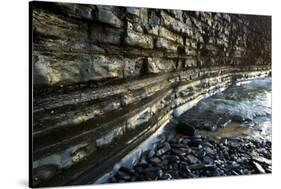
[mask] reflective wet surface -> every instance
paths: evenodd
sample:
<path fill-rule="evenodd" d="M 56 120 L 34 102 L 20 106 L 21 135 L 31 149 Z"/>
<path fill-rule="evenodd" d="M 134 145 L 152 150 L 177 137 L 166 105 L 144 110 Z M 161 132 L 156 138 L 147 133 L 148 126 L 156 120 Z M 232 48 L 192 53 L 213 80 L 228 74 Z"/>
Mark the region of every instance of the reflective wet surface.
<path fill-rule="evenodd" d="M 221 93 L 202 101 L 194 108 L 190 111 L 188 111 L 180 117 L 187 122 L 193 121 L 190 123 L 195 127 L 199 129 L 198 132 L 203 135 L 207 136 L 220 137 L 240 136 L 259 137 L 271 140 L 271 78 L 255 80 L 233 86 Z M 221 120 L 225 120 L 223 126 L 218 124 L 216 128 L 211 128 Z"/>
<path fill-rule="evenodd" d="M 139 158 L 132 164 L 120 167 L 115 174 L 111 176 L 107 182 L 127 182 L 157 180 L 166 180 L 182 178 L 196 178 L 220 176 L 262 174 L 271 173 L 272 166 L 271 159 L 271 78 L 267 78 L 238 84 L 229 88 L 223 92 L 202 101 L 194 107 L 181 115 L 177 120 L 173 120 L 166 131 L 156 137 L 158 140 L 147 149 L 143 151 Z"/>

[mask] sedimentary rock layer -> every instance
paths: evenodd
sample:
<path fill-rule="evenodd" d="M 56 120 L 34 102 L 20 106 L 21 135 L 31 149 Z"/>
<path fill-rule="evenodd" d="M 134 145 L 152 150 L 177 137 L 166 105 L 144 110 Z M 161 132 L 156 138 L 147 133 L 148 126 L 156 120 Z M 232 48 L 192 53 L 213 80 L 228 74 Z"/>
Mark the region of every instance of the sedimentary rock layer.
<path fill-rule="evenodd" d="M 265 77 L 271 74 L 271 18 L 266 16 L 239 15 L 233 14 L 201 12 L 93 5 L 31 2 L 32 22 L 32 55 L 33 77 L 33 125 L 32 129 L 33 145 L 33 186 L 40 186 L 78 184 L 91 182 L 112 168 L 112 165 L 150 135 L 163 124 L 182 113 L 202 99 L 226 88 L 237 81 L 260 77 Z"/>

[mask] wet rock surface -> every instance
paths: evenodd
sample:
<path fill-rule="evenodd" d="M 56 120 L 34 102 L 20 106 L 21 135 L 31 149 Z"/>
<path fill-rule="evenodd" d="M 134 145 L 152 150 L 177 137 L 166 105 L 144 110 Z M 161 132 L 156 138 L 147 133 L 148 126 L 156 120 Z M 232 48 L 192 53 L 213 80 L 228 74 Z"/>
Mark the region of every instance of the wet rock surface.
<path fill-rule="evenodd" d="M 257 140 L 250 137 L 227 137 L 219 139 L 212 139 L 198 135 L 194 137 L 178 135 L 169 140 L 167 138 L 164 143 L 159 143 L 155 150 L 145 152 L 137 164 L 133 168 L 121 167 L 115 176 L 111 178 L 109 182 L 129 182 L 138 181 L 161 180 L 166 180 L 184 178 L 212 177 L 217 176 L 243 175 L 258 174 L 271 173 L 271 141 Z"/>
<path fill-rule="evenodd" d="M 233 86 L 223 93 L 205 100 L 194 108 L 186 112 L 176 121 L 172 122 L 172 126 L 170 130 L 161 134 L 155 148 L 144 152 L 138 162 L 133 166 L 129 168 L 121 167 L 115 176 L 111 177 L 109 182 L 126 182 L 135 181 L 166 180 L 184 178 L 195 178 L 220 176 L 241 175 L 262 174 L 271 173 L 271 111 L 266 108 L 271 108 L 270 98 L 271 100 L 271 82 L 269 78 L 264 80 L 255 81 L 239 87 Z M 230 106 L 224 105 L 234 98 L 239 99 L 236 103 L 237 105 Z M 265 114 L 257 109 L 252 107 L 263 106 L 263 109 L 269 114 Z M 224 113 L 215 108 L 213 101 L 217 101 L 216 105 L 226 112 Z M 241 111 L 241 114 L 236 114 L 239 107 Z M 253 106 L 247 106 L 250 101 Z M 250 120 L 247 115 L 253 115 Z M 123 170 L 129 170 L 125 175 Z M 257 91 L 253 93 L 253 88 Z M 232 93 L 236 94 L 235 98 Z"/>
<path fill-rule="evenodd" d="M 32 134 L 33 140 L 32 187 L 42 187 L 92 183 L 134 148 L 144 141 L 161 126 L 182 114 L 205 98 L 224 90 L 234 83 L 241 81 L 267 77 L 271 75 L 271 16 L 266 16 L 203 12 L 99 5 L 71 4 L 38 1 L 30 3 L 31 18 L 32 46 L 33 89 L 33 111 Z M 237 116 L 228 116 L 213 107 L 209 110 L 217 110 L 204 115 L 210 120 L 203 119 L 197 112 L 182 121 L 190 127 L 184 128 L 187 137 L 178 143 L 162 142 L 158 149 L 149 153 L 149 158 L 158 157 L 149 163 L 159 164 L 159 158 L 165 157 L 167 166 L 172 166 L 170 162 L 181 162 L 180 157 L 189 155 L 191 148 L 197 148 L 204 140 L 204 135 L 198 131 L 205 130 L 211 135 L 217 135 L 217 131 L 227 125 L 229 119 L 241 120 L 248 127 L 255 127 L 251 121 L 255 115 L 244 112 L 245 118 Z M 144 175 L 156 179 L 156 173 L 164 179 L 174 178 L 173 174 L 166 171 L 147 167 Z M 188 157 L 188 162 L 197 162 L 199 158 L 194 155 Z M 256 106 L 260 113 L 267 114 L 267 108 Z M 194 118 L 197 123 L 201 119 L 202 124 L 194 124 L 189 117 Z M 212 163 L 212 157 L 205 157 L 205 161 Z M 258 165 L 252 164 L 257 170 L 262 171 Z M 235 101 L 236 91 L 230 99 Z M 123 170 L 125 176 L 131 174 Z M 185 149 L 184 145 L 191 147 Z M 248 120 L 247 125 L 244 120 Z"/>

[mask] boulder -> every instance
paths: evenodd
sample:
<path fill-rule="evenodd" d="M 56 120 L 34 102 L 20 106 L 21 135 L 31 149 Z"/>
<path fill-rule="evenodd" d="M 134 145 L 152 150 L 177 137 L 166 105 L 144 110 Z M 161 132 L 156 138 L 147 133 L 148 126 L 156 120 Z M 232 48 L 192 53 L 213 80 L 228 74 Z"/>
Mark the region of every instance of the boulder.
<path fill-rule="evenodd" d="M 191 125 L 182 121 L 180 121 L 177 125 L 176 127 L 177 131 L 185 135 L 190 136 L 194 136 L 195 132 L 195 128 Z"/>

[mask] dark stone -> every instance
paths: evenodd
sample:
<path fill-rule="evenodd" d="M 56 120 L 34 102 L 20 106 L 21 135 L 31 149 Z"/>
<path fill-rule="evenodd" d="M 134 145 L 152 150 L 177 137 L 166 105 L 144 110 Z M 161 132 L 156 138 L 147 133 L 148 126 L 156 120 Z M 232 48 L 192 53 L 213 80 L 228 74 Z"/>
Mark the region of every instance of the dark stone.
<path fill-rule="evenodd" d="M 197 178 L 200 177 L 195 174 L 191 172 L 188 173 L 189 177 L 193 178 Z"/>
<path fill-rule="evenodd" d="M 217 130 L 217 126 L 214 122 L 209 120 L 206 120 L 202 123 L 201 128 L 202 126 L 204 130 L 205 129 L 211 131 L 216 131 Z"/>
<path fill-rule="evenodd" d="M 180 137 L 179 139 L 178 137 L 177 143 L 180 144 L 183 142 L 184 138 Z"/>
<path fill-rule="evenodd" d="M 233 161 L 232 161 L 230 165 L 231 167 L 231 169 L 236 169 L 240 167 L 240 166 L 237 162 Z"/>
<path fill-rule="evenodd" d="M 162 180 L 169 180 L 173 178 L 171 174 L 167 173 L 165 173 L 159 178 Z"/>
<path fill-rule="evenodd" d="M 178 142 L 177 138 L 174 137 L 169 140 L 169 141 L 171 145 L 177 144 Z"/>
<path fill-rule="evenodd" d="M 121 179 L 126 180 L 127 181 L 131 179 L 131 177 L 128 173 L 120 171 L 118 171 L 116 175 L 116 178 L 120 180 Z"/>
<path fill-rule="evenodd" d="M 188 165 L 188 169 L 192 170 L 203 169 L 204 168 L 204 164 L 194 164 L 189 166 Z"/>
<path fill-rule="evenodd" d="M 131 175 L 136 175 L 135 171 L 133 169 L 126 167 L 121 167 L 119 170 L 119 172 L 123 172 L 128 174 Z"/>
<path fill-rule="evenodd" d="M 231 117 L 232 121 L 239 122 L 241 123 L 245 121 L 245 117 L 244 117 L 240 115 L 234 115 Z"/>
<path fill-rule="evenodd" d="M 203 158 L 203 162 L 209 164 L 211 164 L 215 161 L 213 159 L 208 156 L 204 156 Z"/>
<path fill-rule="evenodd" d="M 212 144 L 208 141 L 204 141 L 202 145 L 205 147 L 206 146 L 207 147 L 214 148 L 213 144 Z"/>
<path fill-rule="evenodd" d="M 223 128 L 225 128 L 230 122 L 231 124 L 231 119 L 227 117 L 220 117 L 218 121 L 217 122 L 218 127 Z"/>
<path fill-rule="evenodd" d="M 264 174 L 265 172 L 265 171 L 262 166 L 258 163 L 254 161 L 251 163 L 253 163 L 255 170 L 259 173 L 260 173 Z"/>
<path fill-rule="evenodd" d="M 211 176 L 221 176 L 223 174 L 220 170 L 216 169 L 212 171 L 210 175 Z"/>
<path fill-rule="evenodd" d="M 137 165 L 143 168 L 147 168 L 148 166 L 148 162 L 144 159 L 142 158 L 141 160 Z"/>
<path fill-rule="evenodd" d="M 156 152 L 154 150 L 150 150 L 148 154 L 147 155 L 148 158 L 153 158 L 151 157 L 155 156 Z"/>
<path fill-rule="evenodd" d="M 172 149 L 172 151 L 171 149 L 172 153 L 181 157 L 186 155 L 186 152 L 176 149 Z"/>
<path fill-rule="evenodd" d="M 189 124 L 182 121 L 181 121 L 177 124 L 176 128 L 178 132 L 184 134 L 188 136 L 194 136 L 195 132 L 195 128 Z"/>
<path fill-rule="evenodd" d="M 191 155 L 187 155 L 186 157 L 188 161 L 192 164 L 196 164 L 200 162 L 200 160 L 196 157 L 195 156 L 190 154 Z"/>
<path fill-rule="evenodd" d="M 266 173 L 271 173 L 272 171 L 272 167 L 271 166 L 267 166 L 263 169 L 265 169 Z"/>
<path fill-rule="evenodd" d="M 212 148 L 208 147 L 204 147 L 204 151 L 209 155 L 215 155 L 215 152 Z"/>
<path fill-rule="evenodd" d="M 138 165 L 135 167 L 134 166 L 134 170 L 138 173 L 139 173 L 143 172 L 144 168 Z M 148 168 L 148 167 L 149 166 L 145 167 Z"/>
<path fill-rule="evenodd" d="M 239 173 L 238 173 L 234 170 L 233 170 L 230 172 L 234 175 L 239 175 Z"/>
<path fill-rule="evenodd" d="M 149 159 L 149 161 L 152 165 L 156 166 L 160 166 L 162 160 L 158 157 L 154 157 L 154 158 Z"/>
<path fill-rule="evenodd" d="M 183 140 L 182 143 L 182 144 L 187 145 L 191 140 L 187 138 Z"/>
<path fill-rule="evenodd" d="M 157 137 L 159 139 L 159 143 L 162 144 L 164 144 L 167 140 L 167 136 L 164 134 L 162 134 Z"/>
<path fill-rule="evenodd" d="M 180 159 L 177 155 L 164 155 L 163 158 L 164 159 L 168 160 L 169 163 L 179 163 Z"/>
<path fill-rule="evenodd" d="M 198 134 L 196 134 L 190 138 L 192 139 L 190 140 L 195 139 L 202 139 L 202 136 Z"/>
<path fill-rule="evenodd" d="M 184 148 L 188 145 L 182 144 L 172 143 L 171 146 L 173 148 Z"/>
<path fill-rule="evenodd" d="M 163 171 L 159 168 L 153 167 L 149 167 L 151 168 L 147 168 L 143 170 L 143 173 L 148 177 L 154 180 L 155 179 L 161 175 Z"/>
<path fill-rule="evenodd" d="M 110 182 L 113 183 L 117 182 L 117 179 L 115 177 L 111 177 Z"/>
<path fill-rule="evenodd" d="M 192 151 L 192 149 L 188 147 L 182 147 L 178 149 L 180 150 L 186 153 L 186 154 L 190 154 Z"/>
<path fill-rule="evenodd" d="M 171 149 L 171 145 L 170 147 L 169 143 L 165 143 L 165 145 L 161 148 L 158 150 L 157 150 L 156 154 L 157 156 L 161 156 L 161 155 L 166 153 L 167 152 Z"/>
<path fill-rule="evenodd" d="M 252 160 L 257 162 L 260 163 L 268 165 L 271 165 L 272 161 L 269 159 L 262 157 L 252 157 Z"/>
<path fill-rule="evenodd" d="M 196 139 L 192 139 L 189 143 L 190 146 L 198 146 L 200 143 L 201 145 L 202 139 L 198 139 L 200 138 Z"/>

